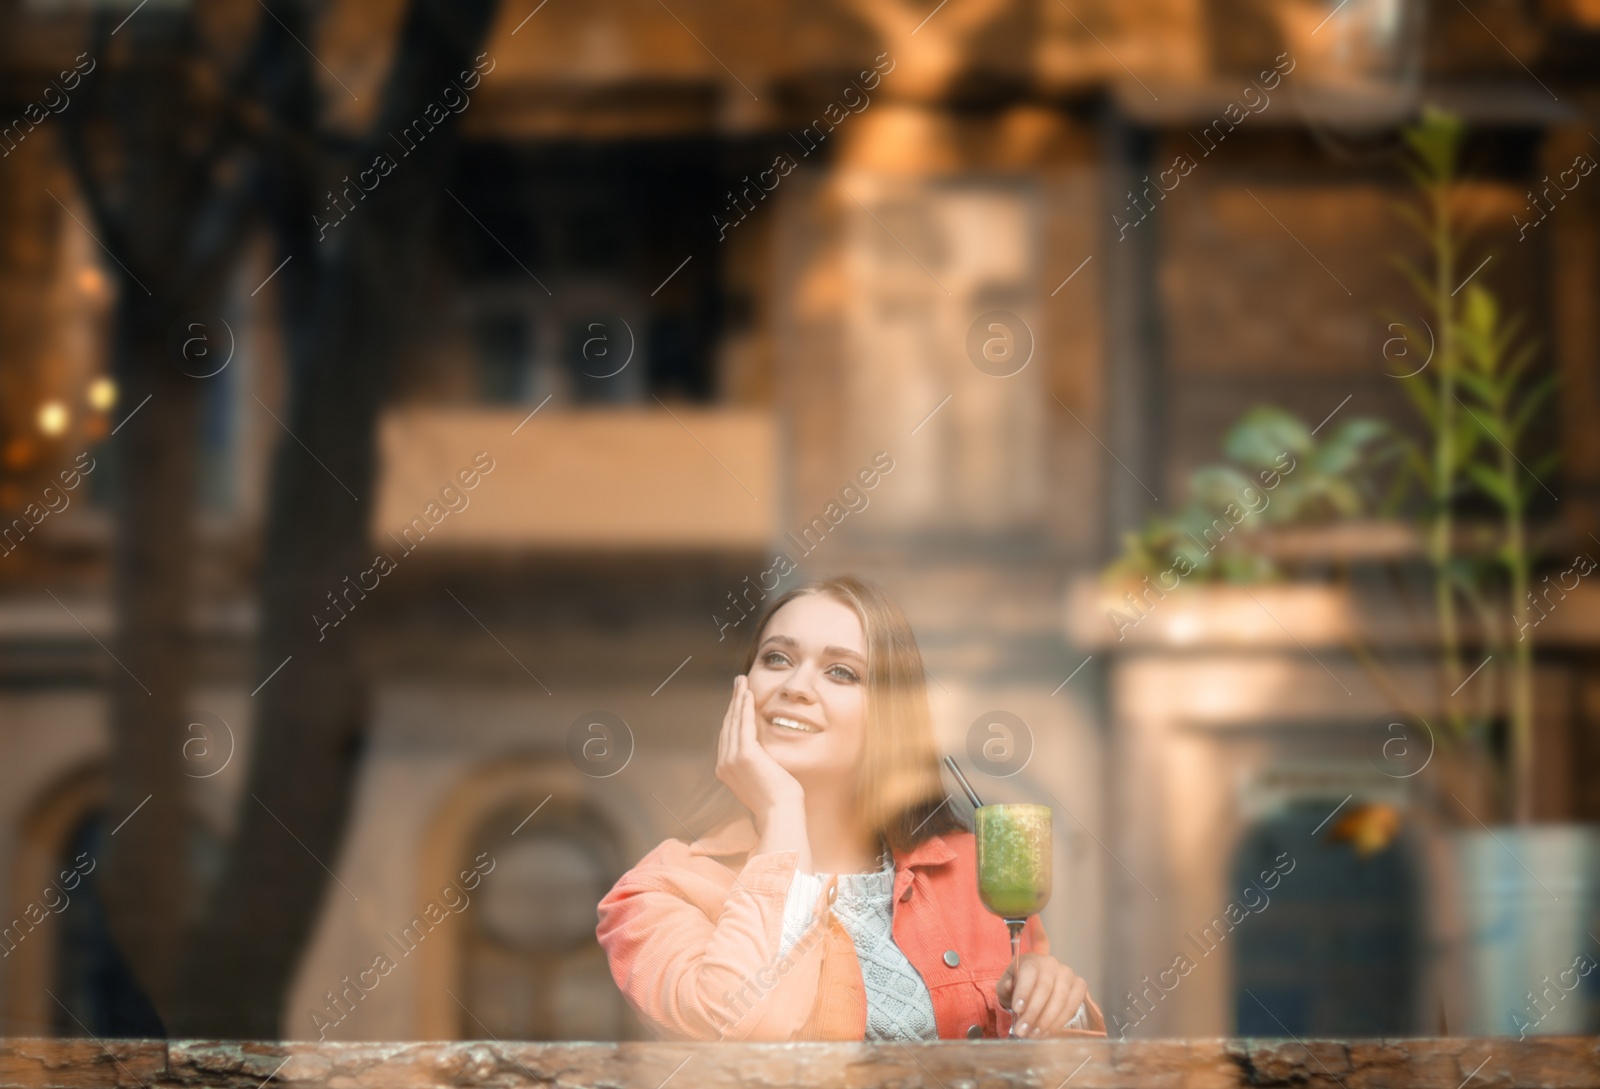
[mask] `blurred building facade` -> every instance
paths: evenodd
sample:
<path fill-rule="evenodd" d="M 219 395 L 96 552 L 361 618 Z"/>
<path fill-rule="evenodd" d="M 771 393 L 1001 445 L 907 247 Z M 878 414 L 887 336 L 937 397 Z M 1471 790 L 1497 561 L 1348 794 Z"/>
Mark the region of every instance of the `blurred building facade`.
<path fill-rule="evenodd" d="M 1540 331 L 1563 392 L 1548 427 L 1563 460 L 1559 524 L 1574 537 L 1600 529 L 1596 183 L 1573 194 L 1549 229 L 1520 244 L 1512 224 L 1527 190 L 1588 146 L 1600 13 L 1581 3 L 1483 14 L 1363 0 L 1339 4 L 1156 0 L 1121 5 L 961 0 L 946 5 L 565 5 L 502 9 L 470 105 L 418 336 L 394 370 L 371 537 L 394 569 L 345 607 L 365 610 L 364 654 L 376 695 L 351 826 L 282 1023 L 287 1038 L 636 1038 L 593 936 L 593 904 L 632 861 L 680 829 L 762 600 L 803 580 L 849 570 L 884 582 L 914 622 L 945 751 L 981 750 L 1000 711 L 1024 722 L 1015 774 L 978 777 L 986 796 L 1058 806 L 1056 890 L 1044 917 L 1056 954 L 1087 976 L 1103 1007 L 1146 1035 L 1271 1031 L 1241 995 L 1248 984 L 1302 1032 L 1395 1034 L 1436 1028 L 1420 857 L 1392 855 L 1372 868 L 1295 853 L 1328 800 L 1410 803 L 1408 787 L 1374 769 L 1365 748 L 1387 705 L 1348 658 L 1322 601 L 1273 603 L 1304 641 L 1250 619 L 1117 637 L 1091 587 L 1124 532 L 1182 495 L 1186 473 L 1250 404 L 1279 403 L 1313 422 L 1338 412 L 1409 418 L 1386 351 L 1388 312 L 1412 305 L 1386 254 L 1411 248 L 1389 207 L 1405 194 L 1393 126 L 1424 97 L 1458 110 L 1474 129 L 1478 203 L 1499 251 L 1489 274 Z M 109 537 L 107 432 L 137 406 L 94 409 L 84 398 L 104 365 L 109 276 L 47 125 L 0 159 L 6 524 L 79 449 L 105 461 L 68 508 L 43 520 L 0 565 L 0 901 L 9 920 L 114 821 L 102 814 Z M 249 753 L 253 564 L 284 376 L 263 284 L 275 262 L 263 244 L 237 272 L 226 320 L 237 350 L 212 382 L 204 432 L 201 735 L 228 753 L 195 777 L 199 866 L 227 835 Z M 85 966 L 92 922 L 64 913 L 0 959 L 6 1033 L 65 1032 L 119 987 L 112 952 Z M 1545 817 L 1596 819 L 1600 797 L 1573 769 L 1600 747 L 1592 610 L 1575 609 L 1548 680 Z M 393 25 L 395 5 L 352 1 L 330 7 L 313 48 L 353 91 L 346 122 L 358 129 L 385 68 L 372 28 Z M 34 55 L 72 55 L 67 18 L 46 5 L 12 6 L 33 47 L 8 47 L 1 116 L 19 115 L 43 72 Z M 1287 849 L 1300 862 L 1272 914 L 1214 955 L 1201 935 L 1256 871 Z M 1134 1000 L 1182 950 L 1198 964 L 1178 999 Z M 379 986 L 348 990 L 379 953 L 396 963 Z M 477 861 L 488 870 L 470 891 L 449 887 Z M 44 404 L 65 405 L 66 422 L 41 432 Z"/>

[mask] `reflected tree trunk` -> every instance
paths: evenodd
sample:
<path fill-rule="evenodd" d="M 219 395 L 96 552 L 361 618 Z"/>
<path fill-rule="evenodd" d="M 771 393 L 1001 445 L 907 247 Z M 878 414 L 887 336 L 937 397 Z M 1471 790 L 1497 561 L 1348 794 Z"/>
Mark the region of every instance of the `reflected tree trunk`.
<path fill-rule="evenodd" d="M 196 7 L 142 11 L 114 41 L 102 14 L 90 55 L 108 67 L 63 120 L 64 145 L 99 239 L 116 260 L 119 289 L 111 355 L 125 410 L 141 406 L 113 439 L 119 486 L 113 571 L 119 668 L 112 668 L 109 826 L 118 828 L 104 861 L 108 922 L 133 971 L 173 1035 L 275 1038 L 291 978 L 325 896 L 357 895 L 335 876 L 365 726 L 368 688 L 358 659 L 358 624 L 320 627 L 334 594 L 359 604 L 353 581 L 370 566 L 376 419 L 425 264 L 436 213 L 454 158 L 457 116 L 435 104 L 452 84 L 494 62 L 476 63 L 496 6 L 492 0 L 413 0 L 404 18 L 371 134 L 355 151 L 320 129 L 319 75 L 301 42 L 314 40 L 309 3 L 277 0 L 250 26 L 233 76 L 215 71 L 216 42 L 200 43 Z M 227 274 L 262 211 L 286 263 L 274 279 L 289 358 L 288 401 L 277 414 L 286 427 L 272 464 L 259 591 L 261 623 L 252 687 L 275 673 L 254 699 L 255 741 L 235 838 L 197 919 L 187 848 L 190 807 L 182 760 L 192 683 L 197 429 L 203 381 L 180 370 L 170 336 L 182 317 L 218 311 Z M 354 184 L 382 150 L 393 163 L 330 233 L 313 222 L 330 220 L 325 193 Z M 428 118 L 429 135 L 406 151 L 388 135 Z M 127 1034 L 155 1031 L 154 1026 L 124 1025 Z"/>
<path fill-rule="evenodd" d="M 168 992 L 191 890 L 187 864 L 187 782 L 181 772 L 181 751 L 193 674 L 190 620 L 195 543 L 192 528 L 196 473 L 195 443 L 183 440 L 197 431 L 199 384 L 165 361 L 167 326 L 179 307 L 165 299 L 151 299 L 126 283 L 116 311 L 113 369 L 119 388 L 133 396 L 122 400 L 123 411 L 149 398 L 112 440 L 119 481 L 112 592 L 118 624 L 115 645 L 118 662 L 110 668 L 112 720 L 106 827 L 117 834 L 107 841 L 103 889 L 111 928 L 133 969 L 159 1008 Z"/>
<path fill-rule="evenodd" d="M 202 383 L 174 365 L 168 338 L 181 314 L 216 311 L 223 274 L 237 259 L 245 224 L 239 187 L 221 184 L 214 168 L 230 152 L 229 127 L 216 110 L 216 95 L 194 73 L 195 29 L 189 17 L 155 12 L 113 44 L 101 16 L 79 102 L 61 118 L 62 146 L 118 291 L 110 351 L 121 420 L 111 443 L 113 465 L 99 470 L 117 475 L 112 579 L 117 632 L 111 640 L 108 832 L 102 883 L 110 928 L 136 977 L 159 1010 L 168 1004 L 193 890 L 187 864 L 189 829 L 188 781 L 181 769 L 193 676 L 192 573 L 195 563 L 196 440 Z M 110 1028 L 131 1035 L 158 1030 L 146 1018 Z"/>
<path fill-rule="evenodd" d="M 290 358 L 289 400 L 280 416 L 287 429 L 272 466 L 260 586 L 261 617 L 256 679 L 271 677 L 256 698 L 255 742 L 236 836 L 200 927 L 185 949 L 175 1033 L 207 1037 L 275 1038 L 293 974 L 326 898 L 359 897 L 343 873 L 355 869 L 341 852 L 367 719 L 369 687 L 360 662 L 361 572 L 372 567 L 376 421 L 422 277 L 437 213 L 455 156 L 457 116 L 436 105 L 449 88 L 473 72 L 495 8 L 494 0 L 414 0 L 403 21 L 388 81 L 370 133 L 353 157 L 307 162 L 302 149 L 317 146 L 314 62 L 288 32 L 309 40 L 307 11 L 278 3 L 283 32 L 268 29 L 264 83 L 279 90 L 268 105 L 280 129 L 262 188 L 283 267 L 274 279 Z M 428 117 L 430 133 L 406 149 L 391 135 Z M 286 1032 L 306 1036 L 318 1031 L 308 1011 L 290 1011 Z M 336 228 L 321 230 L 330 219 L 328 190 L 343 214 Z M 381 152 L 393 166 L 369 171 Z M 351 623 L 323 624 L 347 614 Z"/>

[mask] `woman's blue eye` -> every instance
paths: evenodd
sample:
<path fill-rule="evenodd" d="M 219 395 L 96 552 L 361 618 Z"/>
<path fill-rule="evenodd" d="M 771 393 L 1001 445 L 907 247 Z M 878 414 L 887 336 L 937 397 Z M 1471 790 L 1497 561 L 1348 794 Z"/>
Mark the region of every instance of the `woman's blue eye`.
<path fill-rule="evenodd" d="M 841 665 L 836 665 L 829 668 L 829 673 L 835 675 L 837 679 L 853 682 L 859 682 L 859 678 L 855 672 L 848 667 Z M 787 664 L 787 657 L 780 651 L 769 651 L 763 655 L 761 659 L 762 663 L 768 666 L 777 666 Z"/>

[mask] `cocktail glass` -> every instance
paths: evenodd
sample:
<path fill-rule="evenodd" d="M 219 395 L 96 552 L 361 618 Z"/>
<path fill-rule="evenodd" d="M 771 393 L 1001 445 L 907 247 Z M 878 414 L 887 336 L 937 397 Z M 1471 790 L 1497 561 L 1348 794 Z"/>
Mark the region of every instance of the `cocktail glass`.
<path fill-rule="evenodd" d="M 1020 937 L 1028 918 L 1038 913 L 1049 902 L 1052 886 L 1052 813 L 1050 807 L 1037 804 L 993 804 L 975 808 L 976 861 L 979 897 L 987 909 L 1004 919 L 1010 934 L 1014 988 L 1020 966 Z M 1015 1037 L 1015 1017 L 1009 1034 Z"/>

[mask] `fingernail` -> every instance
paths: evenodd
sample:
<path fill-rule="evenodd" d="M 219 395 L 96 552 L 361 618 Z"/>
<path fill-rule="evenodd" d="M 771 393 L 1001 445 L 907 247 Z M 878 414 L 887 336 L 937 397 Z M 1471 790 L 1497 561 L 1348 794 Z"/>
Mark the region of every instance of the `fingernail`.
<path fill-rule="evenodd" d="M 1025 1004 L 1023 1000 L 1019 1000 L 1015 1003 L 1014 1010 L 1015 1013 L 1020 1014 L 1023 1010 L 1024 1004 Z"/>
<path fill-rule="evenodd" d="M 1017 1030 L 1019 1035 L 1026 1035 L 1030 1026 L 1025 1022 L 1018 1023 Z"/>

